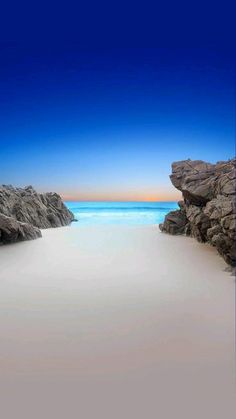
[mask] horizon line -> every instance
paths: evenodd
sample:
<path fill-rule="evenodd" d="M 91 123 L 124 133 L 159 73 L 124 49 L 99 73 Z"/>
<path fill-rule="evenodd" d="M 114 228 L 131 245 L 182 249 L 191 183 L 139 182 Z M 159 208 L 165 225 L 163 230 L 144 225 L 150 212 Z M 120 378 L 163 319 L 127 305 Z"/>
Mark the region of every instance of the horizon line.
<path fill-rule="evenodd" d="M 168 200 L 170 199 L 160 200 L 139 200 L 123 200 L 114 199 L 116 200 L 106 199 L 94 199 L 90 200 L 78 199 L 64 199 L 62 196 L 63 201 L 66 202 L 135 202 L 156 202 L 178 202 L 178 200 L 172 200 L 174 199 Z"/>

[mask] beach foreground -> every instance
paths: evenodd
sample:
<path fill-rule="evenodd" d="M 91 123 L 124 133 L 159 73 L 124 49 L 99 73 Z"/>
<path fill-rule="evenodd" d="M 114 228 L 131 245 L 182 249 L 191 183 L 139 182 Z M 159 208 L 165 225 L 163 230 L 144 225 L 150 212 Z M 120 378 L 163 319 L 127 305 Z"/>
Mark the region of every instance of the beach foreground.
<path fill-rule="evenodd" d="M 234 344 L 235 282 L 225 263 L 210 246 L 197 243 L 193 238 L 169 236 L 159 232 L 157 226 L 109 226 L 64 227 L 59 229 L 43 230 L 43 239 L 6 246 L 0 249 L 0 387 L 1 409 L 4 419 L 25 418 L 77 418 L 86 419 L 187 418 L 235 418 L 235 351 Z"/>

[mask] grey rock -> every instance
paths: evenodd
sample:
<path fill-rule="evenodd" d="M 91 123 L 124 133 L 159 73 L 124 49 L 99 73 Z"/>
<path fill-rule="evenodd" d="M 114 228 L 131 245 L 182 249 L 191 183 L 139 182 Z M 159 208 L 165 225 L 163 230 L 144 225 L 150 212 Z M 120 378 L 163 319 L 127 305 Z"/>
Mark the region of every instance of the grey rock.
<path fill-rule="evenodd" d="M 0 243 L 4 244 L 17 242 L 20 241 L 30 240 L 35 239 L 42 236 L 41 231 L 36 227 L 30 224 L 20 222 L 11 217 L 6 216 L 0 213 Z"/>
<path fill-rule="evenodd" d="M 46 228 L 64 226 L 69 224 L 74 220 L 74 216 L 65 206 L 60 196 L 56 193 L 50 193 L 40 194 L 36 192 L 32 186 L 29 186 L 25 188 L 13 188 L 10 184 L 10 186 L 1 185 L 0 188 L 0 213 L 14 218 L 19 221 L 29 223 L 41 229 Z"/>
<path fill-rule="evenodd" d="M 179 202 L 180 210 L 176 211 L 174 216 L 172 211 L 165 218 L 164 223 L 160 225 L 161 231 L 173 234 L 185 234 L 190 235 L 202 242 L 208 242 L 217 248 L 218 252 L 222 255 L 227 263 L 234 266 L 236 265 L 236 246 L 235 242 L 236 228 L 236 204 L 235 200 L 236 188 L 236 158 L 226 162 L 222 161 L 212 164 L 200 160 L 194 161 L 188 160 L 172 163 L 172 173 L 170 178 L 174 186 L 182 192 L 183 200 Z M 175 227 L 173 229 L 173 218 L 175 226 L 182 225 L 185 216 L 186 217 L 184 229 Z"/>
<path fill-rule="evenodd" d="M 221 219 L 221 218 L 230 214 L 235 213 L 235 202 L 230 195 L 229 197 L 219 195 L 215 198 L 208 202 L 203 210 L 205 214 L 206 215 L 212 220 L 216 220 Z"/>
<path fill-rule="evenodd" d="M 160 227 L 161 231 L 166 232 L 173 235 L 182 234 L 184 233 L 188 220 L 187 219 L 185 213 L 180 210 L 176 210 L 171 212 L 166 215 L 165 220 L 163 224 L 160 224 Z"/>
<path fill-rule="evenodd" d="M 33 230 L 23 226 L 22 228 L 22 223 L 41 229 L 53 227 L 57 227 L 69 225 L 74 219 L 73 215 L 64 204 L 60 196 L 56 193 L 47 193 L 43 194 L 37 193 L 31 185 L 24 188 L 15 188 L 10 185 L 2 185 L 0 188 L 0 214 L 4 215 L 20 223 L 19 228 L 19 233 L 15 232 L 15 237 L 18 237 L 18 240 L 22 240 L 23 234 L 27 229 L 27 237 L 29 238 L 32 232 L 32 238 L 34 238 Z M 5 242 L 1 237 L 6 237 L 4 233 L 0 238 L 0 242 Z M 15 231 L 17 231 L 16 225 L 14 225 Z"/>

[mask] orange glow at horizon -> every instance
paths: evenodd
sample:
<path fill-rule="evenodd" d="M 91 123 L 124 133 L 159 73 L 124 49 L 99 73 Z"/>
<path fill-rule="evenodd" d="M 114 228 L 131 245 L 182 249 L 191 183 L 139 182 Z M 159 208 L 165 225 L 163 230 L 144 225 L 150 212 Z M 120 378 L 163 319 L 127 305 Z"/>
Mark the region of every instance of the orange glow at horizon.
<path fill-rule="evenodd" d="M 97 193 L 65 193 L 61 192 L 61 195 L 64 201 L 96 201 L 131 202 L 154 202 L 177 201 L 181 199 L 181 193 L 177 190 L 172 191 L 162 191 L 162 193 L 145 194 L 129 193 L 118 194 L 112 193 L 113 194 L 103 193 L 105 194 Z"/>

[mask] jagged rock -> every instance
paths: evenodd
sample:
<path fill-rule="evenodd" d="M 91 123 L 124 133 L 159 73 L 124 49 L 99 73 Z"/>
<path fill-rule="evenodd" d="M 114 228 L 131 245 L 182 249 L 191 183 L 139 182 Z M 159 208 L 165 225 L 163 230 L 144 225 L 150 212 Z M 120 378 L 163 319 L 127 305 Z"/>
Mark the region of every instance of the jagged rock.
<path fill-rule="evenodd" d="M 221 228 L 220 225 L 214 225 L 214 226 L 209 228 L 207 231 L 207 237 L 208 241 L 212 242 L 213 237 L 217 235 L 221 232 Z"/>
<path fill-rule="evenodd" d="M 189 234 L 202 242 L 207 241 L 217 248 L 218 252 L 223 256 L 226 262 L 234 266 L 236 265 L 236 247 L 235 243 L 236 227 L 236 205 L 235 201 L 236 185 L 236 160 L 232 159 L 227 162 L 222 161 L 215 164 L 206 163 L 200 160 L 194 161 L 188 160 L 172 163 L 172 173 L 170 177 L 174 186 L 182 192 L 184 200 L 179 203 L 180 209 L 167 215 L 163 224 L 159 225 L 161 230 L 172 234 Z M 173 228 L 173 219 L 175 227 L 181 224 L 186 216 L 185 228 Z"/>
<path fill-rule="evenodd" d="M 207 229 L 211 227 L 209 219 L 204 213 L 200 207 L 192 205 L 189 205 L 186 209 L 186 216 L 188 220 L 190 223 L 190 233 L 193 237 L 197 238 L 197 240 L 201 242 L 205 242 L 207 239 Z"/>
<path fill-rule="evenodd" d="M 0 243 L 5 244 L 20 241 L 30 240 L 35 239 L 42 236 L 41 231 L 36 227 L 30 224 L 26 223 L 22 223 L 18 221 L 11 217 L 6 216 L 0 213 Z"/>
<path fill-rule="evenodd" d="M 185 214 L 181 210 L 177 210 L 171 212 L 166 215 L 165 220 L 163 224 L 160 224 L 160 228 L 162 232 L 163 231 L 173 235 L 182 234 L 185 232 L 186 225 L 188 221 Z"/>
<path fill-rule="evenodd" d="M 74 219 L 73 215 L 66 207 L 60 197 L 57 193 L 50 193 L 40 194 L 36 192 L 32 186 L 29 186 L 25 188 L 16 188 L 9 186 L 2 185 L 0 188 L 0 213 L 14 218 L 19 221 L 29 223 L 41 229 L 46 228 L 64 226 L 70 224 Z"/>
<path fill-rule="evenodd" d="M 230 214 L 235 213 L 235 203 L 231 196 L 230 197 L 226 197 L 221 195 L 218 195 L 218 196 L 207 203 L 203 211 L 210 219 L 211 220 L 217 220 L 222 218 Z"/>
<path fill-rule="evenodd" d="M 173 184 L 177 189 L 181 190 L 184 198 L 185 202 L 194 204 L 195 205 L 201 205 L 208 201 L 209 199 L 213 198 L 213 190 L 212 185 L 213 181 L 210 177 L 213 173 L 211 165 L 202 161 L 195 161 L 187 160 L 172 164 L 172 174 L 170 177 Z"/>
<path fill-rule="evenodd" d="M 41 237 L 41 233 L 38 235 L 38 229 L 65 226 L 71 223 L 74 219 L 73 215 L 64 204 L 60 196 L 56 193 L 50 193 L 40 194 L 36 192 L 32 186 L 28 186 L 24 188 L 15 188 L 10 185 L 2 185 L 0 188 L 0 212 L 3 228 L 0 237 L 0 243 L 10 242 L 8 241 L 26 240 L 32 238 Z M 7 220 L 1 217 L 4 216 L 11 218 Z M 9 236 L 7 232 L 9 229 Z"/>

